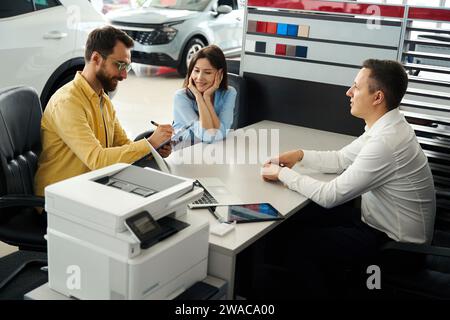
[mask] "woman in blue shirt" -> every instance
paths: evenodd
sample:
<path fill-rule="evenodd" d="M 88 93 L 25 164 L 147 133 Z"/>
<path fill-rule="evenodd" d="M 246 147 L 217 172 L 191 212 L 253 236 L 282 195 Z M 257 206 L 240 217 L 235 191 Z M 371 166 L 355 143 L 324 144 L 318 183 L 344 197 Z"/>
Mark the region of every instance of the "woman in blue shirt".
<path fill-rule="evenodd" d="M 197 52 L 190 62 L 187 75 L 182 88 L 175 93 L 173 111 L 174 109 L 174 122 L 173 126 L 176 131 L 184 127 L 191 125 L 189 129 L 182 135 L 183 145 L 202 141 L 208 143 L 225 138 L 228 131 L 232 126 L 236 95 L 236 90 L 232 87 L 228 86 L 227 75 L 227 67 L 225 57 L 220 48 L 214 45 L 210 45 Z"/>

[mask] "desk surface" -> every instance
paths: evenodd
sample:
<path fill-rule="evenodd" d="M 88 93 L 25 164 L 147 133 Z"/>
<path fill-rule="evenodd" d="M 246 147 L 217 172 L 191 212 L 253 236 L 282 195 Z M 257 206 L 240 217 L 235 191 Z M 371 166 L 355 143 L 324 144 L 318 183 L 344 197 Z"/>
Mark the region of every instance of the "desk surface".
<path fill-rule="evenodd" d="M 275 148 L 271 149 L 273 155 L 293 149 L 328 150 L 337 150 L 353 141 L 356 137 L 269 121 L 262 121 L 231 133 L 225 141 L 218 142 L 210 145 L 200 144 L 174 152 L 167 160 L 173 174 L 191 178 L 210 177 L 217 177 L 225 184 L 229 191 L 237 195 L 245 203 L 253 203 L 266 202 L 270 203 L 286 217 L 288 217 L 303 207 L 310 201 L 300 194 L 290 190 L 281 183 L 269 183 L 262 180 L 260 173 L 262 164 L 271 154 L 258 146 L 271 145 L 271 129 L 274 134 Z M 211 235 L 209 239 L 210 245 L 214 250 L 228 255 L 237 254 L 283 221 L 274 222 L 261 222 L 237 224 L 235 230 L 222 237 Z M 195 164 L 195 160 L 205 154 L 214 155 L 223 154 L 224 164 L 207 164 L 203 163 Z M 293 169 L 321 180 L 332 180 L 336 175 L 321 174 L 297 165 Z M 209 220 L 211 225 L 218 223 L 207 209 L 188 210 L 188 214 L 194 214 L 203 215 Z M 245 145 L 236 143 L 233 147 L 227 148 L 226 143 L 236 142 L 245 135 L 258 137 Z M 263 151 L 257 162 L 249 163 L 250 154 L 258 154 L 261 150 Z M 246 155 L 246 160 L 244 164 L 236 163 L 241 155 Z M 268 137 L 266 142 L 263 136 L 264 128 Z M 233 152 L 224 152 L 224 150 L 233 150 Z M 187 161 L 194 164 L 186 164 Z"/>

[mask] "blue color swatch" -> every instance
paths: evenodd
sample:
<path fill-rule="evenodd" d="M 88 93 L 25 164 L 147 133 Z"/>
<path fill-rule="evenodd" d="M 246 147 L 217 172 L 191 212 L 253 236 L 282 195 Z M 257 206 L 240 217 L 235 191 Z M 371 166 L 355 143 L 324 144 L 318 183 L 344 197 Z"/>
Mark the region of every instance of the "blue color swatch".
<path fill-rule="evenodd" d="M 277 28 L 277 34 L 280 35 L 287 35 L 287 32 L 288 26 L 289 25 L 285 24 L 278 23 Z"/>
<path fill-rule="evenodd" d="M 295 36 L 296 38 L 298 31 L 298 25 L 288 24 L 287 27 L 287 35 L 290 36 Z"/>
<path fill-rule="evenodd" d="M 307 49 L 309 49 L 305 46 L 296 46 L 296 54 L 295 52 L 296 57 L 300 57 L 305 58 L 307 57 Z"/>

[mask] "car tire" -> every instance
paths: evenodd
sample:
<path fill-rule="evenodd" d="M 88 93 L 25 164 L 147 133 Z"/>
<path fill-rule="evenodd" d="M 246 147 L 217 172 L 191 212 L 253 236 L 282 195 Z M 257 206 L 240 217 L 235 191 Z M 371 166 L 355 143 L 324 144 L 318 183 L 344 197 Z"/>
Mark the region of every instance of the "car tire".
<path fill-rule="evenodd" d="M 41 100 L 42 108 L 44 111 L 48 102 L 53 94 L 60 88 L 64 85 L 73 80 L 77 71 L 77 70 L 73 69 L 68 71 L 62 75 L 55 81 L 47 95 Z"/>
<path fill-rule="evenodd" d="M 198 38 L 192 38 L 187 44 L 184 49 L 181 58 L 180 63 L 177 69 L 179 74 L 183 76 L 183 77 L 186 76 L 188 68 L 188 64 L 190 60 L 195 54 L 197 52 L 201 49 L 207 45 L 200 39 Z"/>

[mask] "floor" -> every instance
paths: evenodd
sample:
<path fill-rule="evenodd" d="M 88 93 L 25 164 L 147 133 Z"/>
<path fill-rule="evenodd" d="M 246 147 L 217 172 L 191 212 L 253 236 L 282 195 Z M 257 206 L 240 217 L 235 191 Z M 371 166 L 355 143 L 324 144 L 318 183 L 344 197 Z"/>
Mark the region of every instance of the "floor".
<path fill-rule="evenodd" d="M 174 92 L 183 86 L 183 78 L 176 73 L 176 70 L 163 67 L 153 67 L 133 64 L 133 71 L 129 74 L 128 78 L 120 83 L 118 89 L 112 99 L 114 105 L 120 122 L 131 140 L 140 133 L 153 127 L 150 122 L 152 120 L 158 123 L 172 123 L 172 101 Z M 4 256 L 18 249 L 0 242 L 0 257 Z"/>
<path fill-rule="evenodd" d="M 0 242 L 0 257 L 6 256 L 7 255 L 17 250 L 17 248 L 12 246 L 10 246 L 2 242 Z"/>

